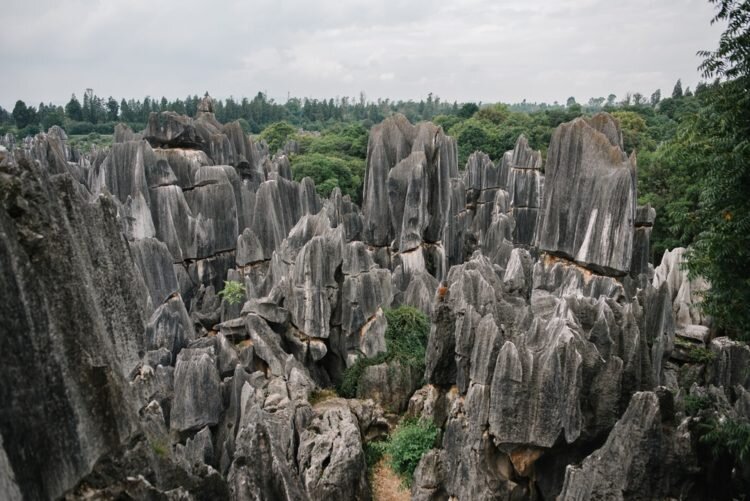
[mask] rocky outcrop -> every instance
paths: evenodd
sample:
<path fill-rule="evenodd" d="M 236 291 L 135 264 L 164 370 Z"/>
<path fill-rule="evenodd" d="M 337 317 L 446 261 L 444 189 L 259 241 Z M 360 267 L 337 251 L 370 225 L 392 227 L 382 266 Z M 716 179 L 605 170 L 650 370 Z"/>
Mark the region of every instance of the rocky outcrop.
<path fill-rule="evenodd" d="M 299 499 L 371 499 L 363 443 L 384 437 L 398 413 L 433 421 L 440 429 L 437 446 L 422 458 L 411 486 L 414 499 L 603 499 L 693 496 L 719 474 L 708 471 L 697 425 L 722 416 L 745 420 L 749 408 L 748 347 L 725 338 L 711 339 L 710 320 L 700 315 L 695 298 L 703 285 L 688 279 L 680 265 L 684 251 L 669 252 L 655 271 L 648 260 L 654 209 L 635 206 L 635 160 L 624 155 L 617 121 L 605 114 L 560 125 L 551 144 L 544 179 L 541 156 L 523 137 L 496 163 L 480 152 L 471 156 L 462 178 L 457 174 L 455 142 L 432 123 L 412 125 L 399 114 L 373 128 L 369 145 L 362 211 L 337 189 L 324 201 L 309 178 L 295 183 L 286 154 L 270 157 L 265 146 L 246 137 L 238 123 L 219 124 L 208 96 L 194 118 L 167 113 L 152 115 L 143 138 L 119 126 L 113 148 L 82 155 L 70 148 L 62 130 L 55 129 L 17 145 L 5 139 L 0 154 L 0 289 L 6 299 L 0 311 L 9 335 L 0 337 L 3 408 L 0 412 L 0 488 L 8 498 Z M 409 304 L 431 316 L 424 373 L 390 356 L 365 366 L 357 382 L 357 399 L 328 398 L 321 388 L 334 386 L 357 360 L 386 352 L 387 308 Z M 238 304 L 223 295 L 225 281 L 238 281 Z M 743 468 L 726 468 L 741 480 Z"/>
<path fill-rule="evenodd" d="M 652 391 L 634 394 L 625 413 L 612 430 L 603 446 L 586 458 L 580 466 L 567 467 L 563 489 L 558 499 L 565 500 L 604 499 L 650 499 L 666 497 L 673 492 L 679 492 L 686 479 L 690 477 L 690 437 L 685 435 L 683 430 L 672 431 L 663 423 L 670 420 L 669 410 L 663 408 L 665 404 Z"/>
<path fill-rule="evenodd" d="M 623 149 L 619 125 L 609 114 L 601 113 L 591 118 L 580 118 L 560 126 L 554 132 L 547 156 L 545 191 L 537 233 L 536 244 L 539 249 L 572 260 L 585 267 L 606 274 L 623 275 L 630 271 L 633 249 L 633 239 L 636 202 L 635 157 L 628 158 Z"/>
<path fill-rule="evenodd" d="M 370 490 L 367 480 L 367 470 L 358 421 L 344 400 L 336 399 L 321 403 L 313 409 L 313 417 L 311 423 L 301 435 L 297 456 L 301 474 L 306 491 L 310 499 L 332 499 L 371 500 Z"/>
<path fill-rule="evenodd" d="M 420 123 L 414 127 L 403 115 L 394 115 L 373 128 L 370 135 L 364 185 L 362 241 L 374 247 L 389 247 L 402 254 L 424 252 L 434 257 L 435 263 L 430 272 L 440 280 L 446 271 L 446 256 L 441 243 L 446 240 L 446 232 L 451 233 L 450 226 L 456 223 L 455 217 L 451 217 L 451 204 L 453 189 L 452 179 L 458 176 L 455 139 L 445 135 L 442 129 L 430 123 Z"/>
<path fill-rule="evenodd" d="M 99 458 L 117 449 L 136 432 L 137 410 L 128 395 L 127 375 L 137 366 L 144 344 L 145 311 L 148 292 L 139 276 L 117 219 L 117 206 L 107 194 L 88 202 L 88 192 L 68 173 L 55 174 L 24 155 L 14 168 L 5 163 L 0 183 L 0 289 L 3 299 L 0 310 L 3 326 L 0 371 L 2 375 L 0 421 L 5 492 L 20 494 L 25 499 L 57 498 L 77 483 Z"/>

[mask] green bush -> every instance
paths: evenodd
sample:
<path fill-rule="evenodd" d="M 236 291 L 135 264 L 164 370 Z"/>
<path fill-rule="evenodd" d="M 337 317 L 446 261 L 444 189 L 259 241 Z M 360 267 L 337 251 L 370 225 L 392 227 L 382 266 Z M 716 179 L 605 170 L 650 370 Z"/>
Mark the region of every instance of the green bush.
<path fill-rule="evenodd" d="M 429 321 L 424 313 L 410 306 L 402 306 L 395 309 L 384 310 L 388 324 L 385 335 L 387 351 L 371 358 L 360 357 L 351 367 L 345 369 L 342 380 L 337 389 L 339 394 L 346 398 L 356 398 L 358 383 L 365 369 L 370 366 L 392 361 L 396 361 L 405 366 L 413 368 L 417 373 L 424 372 L 425 366 L 424 362 L 429 328 Z"/>
<path fill-rule="evenodd" d="M 711 402 L 710 398 L 706 397 L 691 395 L 687 395 L 684 400 L 685 406 L 685 411 L 688 415 L 693 416 L 697 415 L 701 410 L 707 409 L 711 407 Z"/>
<path fill-rule="evenodd" d="M 723 418 L 711 420 L 701 426 L 703 433 L 699 441 L 710 446 L 712 453 L 716 456 L 726 453 L 734 457 L 737 461 L 742 462 L 750 458 L 750 422 L 723 417 Z"/>
<path fill-rule="evenodd" d="M 367 367 L 380 364 L 389 360 L 388 353 L 381 353 L 371 358 L 361 357 L 350 367 L 345 370 L 341 381 L 337 389 L 338 394 L 346 398 L 355 398 L 357 393 L 358 383 L 364 371 Z"/>
<path fill-rule="evenodd" d="M 295 155 L 292 159 L 292 167 L 294 179 L 299 181 L 305 177 L 310 177 L 315 182 L 318 193 L 324 197 L 328 197 L 333 189 L 337 186 L 341 189 L 343 195 L 350 195 L 353 200 L 357 200 L 361 191 L 364 168 L 364 160 L 353 158 L 343 158 L 317 153 L 306 153 L 299 155 Z"/>
<path fill-rule="evenodd" d="M 696 347 L 698 346 L 690 348 L 688 355 L 694 362 L 699 363 L 705 364 L 715 360 L 716 354 L 708 349 L 703 347 Z"/>
<path fill-rule="evenodd" d="M 220 297 L 221 296 L 230 304 L 237 304 L 241 302 L 245 299 L 245 295 L 246 291 L 245 286 L 240 282 L 231 280 L 223 282 L 225 285 L 223 290 L 218 293 Z"/>
<path fill-rule="evenodd" d="M 406 484 L 410 487 L 416 467 L 424 454 L 434 447 L 440 430 L 431 421 L 406 420 L 397 428 L 389 442 L 386 451 L 390 458 L 390 463 L 395 472 L 400 475 Z"/>
<path fill-rule="evenodd" d="M 370 441 L 365 444 L 364 449 L 366 462 L 368 469 L 372 469 L 382 458 L 386 454 L 389 443 L 388 441 Z"/>

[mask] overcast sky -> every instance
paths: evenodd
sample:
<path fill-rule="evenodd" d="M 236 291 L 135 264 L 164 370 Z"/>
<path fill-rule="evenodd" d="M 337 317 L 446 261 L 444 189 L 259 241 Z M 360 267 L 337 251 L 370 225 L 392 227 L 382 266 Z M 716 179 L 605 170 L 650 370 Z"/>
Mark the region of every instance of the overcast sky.
<path fill-rule="evenodd" d="M 81 98 L 84 88 L 92 87 L 98 96 L 178 98 L 207 91 L 215 97 L 251 97 L 261 90 L 282 103 L 288 94 L 300 97 L 357 96 L 362 90 L 368 98 L 419 99 L 431 91 L 445 100 L 496 102 L 561 101 L 571 96 L 584 103 L 589 97 L 638 91 L 648 95 L 659 87 L 667 95 L 678 78 L 691 87 L 698 81 L 696 50 L 716 48 L 721 27 L 709 25 L 714 9 L 706 0 L 301 0 L 198 1 L 194 0 L 2 0 L 0 7 L 0 104 L 10 110 L 17 98 L 35 105 L 42 101 L 64 104 L 74 92 Z"/>

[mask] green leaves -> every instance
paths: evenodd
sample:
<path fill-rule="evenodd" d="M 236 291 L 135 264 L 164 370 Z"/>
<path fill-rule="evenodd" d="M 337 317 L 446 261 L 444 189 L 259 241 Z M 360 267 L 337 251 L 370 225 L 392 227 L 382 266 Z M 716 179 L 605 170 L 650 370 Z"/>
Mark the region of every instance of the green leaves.
<path fill-rule="evenodd" d="M 358 201 L 362 188 L 362 180 L 364 173 L 364 160 L 353 158 L 346 158 L 318 153 L 306 153 L 292 157 L 292 166 L 294 179 L 299 181 L 305 177 L 310 177 L 315 182 L 318 193 L 327 198 L 335 187 L 341 188 L 342 194 L 351 196 L 354 201 Z"/>
<path fill-rule="evenodd" d="M 230 304 L 237 304 L 242 302 L 245 298 L 246 291 L 245 286 L 240 282 L 231 280 L 224 282 L 224 289 L 217 294 L 222 297 Z"/>
<path fill-rule="evenodd" d="M 697 224 L 702 230 L 688 256 L 688 265 L 691 276 L 701 275 L 710 282 L 711 287 L 704 296 L 703 307 L 705 312 L 713 316 L 717 326 L 730 336 L 743 339 L 750 338 L 750 216 L 750 111 L 750 0 L 709 0 L 717 6 L 717 13 L 712 22 L 724 21 L 728 24 L 716 50 L 698 52 L 705 58 L 700 67 L 705 77 L 726 77 L 728 81 L 716 82 L 701 93 L 703 105 L 691 120 L 686 122 L 685 133 L 690 142 L 701 146 L 701 174 L 697 186 L 699 190 L 699 209 L 697 213 Z"/>
<path fill-rule="evenodd" d="M 430 326 L 426 315 L 415 308 L 408 306 L 402 306 L 395 309 L 386 310 L 385 314 L 388 321 L 387 329 L 385 334 L 387 351 L 371 358 L 361 357 L 350 367 L 345 370 L 342 380 L 338 387 L 338 392 L 341 396 L 355 399 L 360 378 L 365 368 L 393 360 L 413 368 L 419 373 L 423 373 L 425 368 L 425 353 Z"/>
<path fill-rule="evenodd" d="M 741 463 L 750 458 L 750 422 L 722 417 L 709 421 L 701 427 L 704 434 L 701 436 L 700 441 L 710 446 L 713 454 L 717 456 L 723 453 L 727 453 L 733 456 L 737 462 Z"/>
<path fill-rule="evenodd" d="M 298 130 L 291 124 L 282 121 L 271 124 L 261 132 L 260 137 L 265 140 L 268 145 L 271 155 L 275 154 L 279 149 L 283 148 L 286 143 Z"/>
<path fill-rule="evenodd" d="M 439 429 L 430 421 L 405 420 L 399 426 L 394 433 L 387 446 L 386 451 L 390 458 L 391 465 L 395 472 L 400 475 L 406 484 L 410 486 L 417 466 L 423 455 L 436 445 L 436 441 L 439 435 Z"/>

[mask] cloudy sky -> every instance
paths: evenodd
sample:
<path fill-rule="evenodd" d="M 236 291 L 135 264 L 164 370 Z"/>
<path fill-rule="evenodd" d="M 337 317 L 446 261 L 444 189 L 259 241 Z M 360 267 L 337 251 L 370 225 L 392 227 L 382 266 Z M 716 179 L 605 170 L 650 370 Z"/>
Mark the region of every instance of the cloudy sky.
<path fill-rule="evenodd" d="M 698 80 L 696 50 L 715 48 L 722 26 L 710 26 L 713 8 L 706 0 L 296 0 L 201 0 L 2 0 L 0 39 L 0 105 L 10 109 L 17 98 L 34 105 L 43 100 L 64 104 L 74 91 L 80 98 L 85 88 L 93 88 L 97 95 L 121 97 L 165 96 L 172 98 L 209 91 L 214 97 L 253 96 L 260 90 L 283 103 L 287 96 L 329 97 L 365 95 L 369 98 L 421 98 L 431 91 L 446 100 L 495 102 L 564 101 L 571 95 L 584 103 L 589 97 L 638 91 L 648 95 L 657 88 L 668 94 L 678 77 L 692 87 Z"/>

